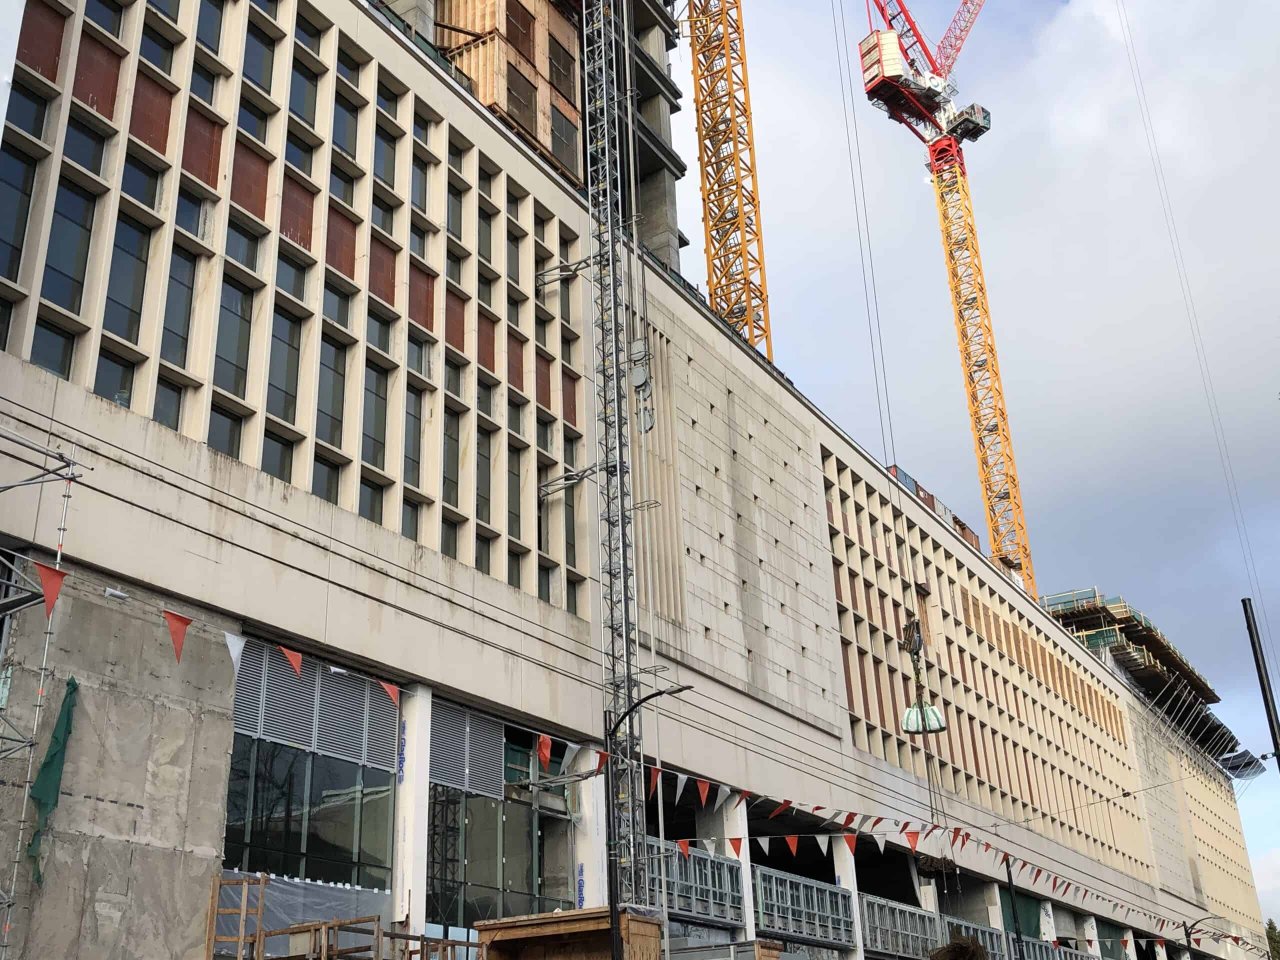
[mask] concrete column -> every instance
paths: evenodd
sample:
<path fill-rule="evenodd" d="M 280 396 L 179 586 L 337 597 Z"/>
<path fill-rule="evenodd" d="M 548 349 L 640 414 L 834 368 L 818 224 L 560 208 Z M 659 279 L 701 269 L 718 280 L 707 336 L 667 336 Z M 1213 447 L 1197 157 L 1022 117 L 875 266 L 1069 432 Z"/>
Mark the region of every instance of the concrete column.
<path fill-rule="evenodd" d="M 1121 935 L 1123 941 L 1122 948 L 1124 954 L 1125 960 L 1137 960 L 1135 933 L 1132 929 L 1124 929 Z"/>
<path fill-rule="evenodd" d="M 607 855 L 606 776 L 600 775 L 586 778 L 574 787 L 578 794 L 579 815 L 574 823 L 573 838 L 575 861 L 574 903 L 577 908 L 607 906 Z M 596 749 L 584 748 L 574 758 L 570 772 L 580 773 L 593 771 L 597 763 Z"/>
<path fill-rule="evenodd" d="M 857 945 L 855 951 L 842 951 L 842 960 L 865 960 L 864 944 L 855 860 L 846 843 L 838 834 L 831 838 L 836 885 L 851 891 L 853 898 L 853 912 L 855 936 Z"/>
<path fill-rule="evenodd" d="M 397 761 L 392 882 L 394 918 L 406 922 L 408 931 L 417 934 L 425 932 L 429 810 L 429 777 L 432 693 L 429 687 L 414 684 L 401 692 L 399 754 Z"/>
<path fill-rule="evenodd" d="M 1098 937 L 1098 924 L 1095 916 L 1089 915 L 1081 918 L 1080 926 L 1080 939 L 1084 941 L 1086 952 L 1095 957 L 1101 957 L 1101 949 Z"/>
<path fill-rule="evenodd" d="M 1041 901 L 1040 912 L 1041 940 L 1052 942 L 1057 939 L 1057 933 L 1052 901 Z"/>
<path fill-rule="evenodd" d="M 1169 960 L 1165 945 L 1158 940 L 1152 943 L 1154 950 L 1154 956 L 1155 960 Z"/>
<path fill-rule="evenodd" d="M 748 835 L 747 814 L 747 805 L 738 803 L 739 795 L 732 792 L 718 810 L 706 809 L 696 815 L 696 828 L 699 837 L 721 837 L 717 847 L 718 852 L 727 857 L 735 857 L 733 850 L 725 838 L 742 838 L 740 852 L 736 857 L 741 865 L 741 883 L 743 899 L 743 929 L 735 934 L 735 940 L 750 941 L 756 939 L 754 892 L 752 878 L 751 847 Z M 709 803 L 714 804 L 714 794 L 709 794 Z"/>

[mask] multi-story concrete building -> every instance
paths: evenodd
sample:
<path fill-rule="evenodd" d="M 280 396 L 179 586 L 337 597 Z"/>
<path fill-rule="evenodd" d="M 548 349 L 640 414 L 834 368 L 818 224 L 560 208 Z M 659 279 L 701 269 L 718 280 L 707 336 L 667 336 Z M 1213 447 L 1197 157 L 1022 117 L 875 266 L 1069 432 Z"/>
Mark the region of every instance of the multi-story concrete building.
<path fill-rule="evenodd" d="M 30 479 L 55 448 L 79 463 L 75 482 L 19 485 L 0 493 L 0 537 L 14 567 L 4 605 L 2 711 L 15 746 L 0 764 L 0 848 L 18 852 L 9 947 L 19 956 L 202 956 L 211 880 L 225 871 L 270 871 L 270 918 L 380 914 L 415 931 L 466 932 L 476 920 L 604 902 L 603 782 L 594 775 L 602 723 L 593 481 L 553 483 L 595 461 L 588 277 L 555 272 L 589 254 L 587 210 L 566 176 L 469 92 L 450 63 L 399 18 L 350 0 L 26 1 L 0 167 L 0 484 Z M 1159 701 L 1004 577 L 932 496 L 887 471 L 712 315 L 680 276 L 646 254 L 641 281 L 658 423 L 634 443 L 641 634 L 654 681 L 694 687 L 644 713 L 646 753 L 663 769 L 649 802 L 655 899 L 667 902 L 673 951 L 776 937 L 793 953 L 921 958 L 943 929 L 975 931 L 1000 958 L 1019 955 L 1006 933 L 1018 921 L 1025 956 L 1159 960 L 1183 952 L 1178 924 L 1200 922 L 1195 953 L 1237 960 L 1262 932 L 1231 785 L 1210 742 L 1171 734 Z M 68 676 L 80 683 L 59 791 L 32 858 L 23 796 L 29 757 L 42 761 Z M 928 738 L 903 732 L 902 711 L 916 699 L 907 637 L 923 632 L 923 685 L 949 726 Z M 60 544 L 66 580 L 51 617 L 22 601 L 32 562 L 49 562 Z M 670 6 L 641 2 L 633 20 L 646 44 L 673 36 Z M 177 660 L 164 612 L 192 620 Z M 24 743 L 40 701 L 44 712 L 33 752 Z M 1000 887 L 1008 854 L 1016 894 Z"/>

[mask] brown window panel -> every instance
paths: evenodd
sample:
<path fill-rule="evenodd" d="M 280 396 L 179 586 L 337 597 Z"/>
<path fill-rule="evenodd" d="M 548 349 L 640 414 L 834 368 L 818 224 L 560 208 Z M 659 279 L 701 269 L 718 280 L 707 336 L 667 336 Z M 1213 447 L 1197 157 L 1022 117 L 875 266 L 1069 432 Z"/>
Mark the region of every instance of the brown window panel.
<path fill-rule="evenodd" d="M 243 142 L 237 141 L 234 149 L 231 200 L 261 220 L 265 219 L 267 186 L 269 167 L 269 162 Z"/>
<path fill-rule="evenodd" d="M 572 426 L 577 426 L 577 397 L 578 377 L 562 369 L 562 418 Z"/>
<path fill-rule="evenodd" d="M 223 128 L 198 110 L 189 109 L 184 139 L 182 166 L 185 170 L 211 187 L 218 187 L 221 141 Z"/>
<path fill-rule="evenodd" d="M 445 337 L 447 344 L 464 353 L 466 352 L 466 331 L 465 300 L 462 296 L 451 290 L 447 290 L 445 296 Z"/>
<path fill-rule="evenodd" d="M 314 195 L 297 180 L 289 176 L 284 176 L 283 183 L 280 217 L 280 230 L 283 235 L 303 248 L 310 250 L 312 241 Z"/>
<path fill-rule="evenodd" d="M 32 0 L 26 4 L 18 41 L 17 59 L 45 78 L 56 83 L 60 65 L 64 30 L 66 19 L 64 15 L 38 0 Z"/>
<path fill-rule="evenodd" d="M 861 700 L 859 708 L 859 712 L 864 720 L 870 720 L 870 715 L 867 679 L 868 659 L 867 655 L 859 651 L 857 655 L 858 660 Z"/>
<path fill-rule="evenodd" d="M 879 720 L 879 725 L 881 729 L 887 730 L 888 728 L 886 721 L 885 712 L 884 698 L 881 681 L 882 665 L 878 662 L 873 660 L 873 673 L 877 697 L 876 698 Z"/>
<path fill-rule="evenodd" d="M 434 300 L 434 276 L 419 266 L 410 265 L 410 283 L 408 313 L 409 319 L 428 330 L 433 330 Z"/>
<path fill-rule="evenodd" d="M 82 34 L 73 87 L 73 96 L 108 119 L 113 119 L 119 81 L 120 57 L 103 44 L 88 34 Z"/>
<path fill-rule="evenodd" d="M 520 391 L 524 391 L 524 382 L 523 378 L 524 372 L 524 342 L 513 333 L 508 332 L 507 363 L 508 367 L 507 376 L 510 385 Z"/>
<path fill-rule="evenodd" d="M 496 371 L 496 354 L 497 322 L 485 316 L 480 316 L 478 323 L 478 333 L 479 337 L 478 350 L 479 364 L 490 371 Z"/>
<path fill-rule="evenodd" d="M 551 406 L 551 390 L 550 386 L 551 372 L 551 359 L 537 353 L 535 361 L 536 397 L 537 403 L 548 410 Z"/>
<path fill-rule="evenodd" d="M 851 608 L 855 611 L 859 611 L 858 598 L 858 593 L 856 585 L 856 577 L 854 572 L 851 567 L 848 572 L 849 592 L 849 601 Z"/>
<path fill-rule="evenodd" d="M 843 596 L 841 586 L 841 579 L 839 566 L 833 562 L 833 578 L 836 596 L 839 603 L 843 604 Z"/>
<path fill-rule="evenodd" d="M 326 252 L 326 262 L 347 277 L 354 279 L 355 263 L 356 225 L 334 206 L 329 207 Z"/>
<path fill-rule="evenodd" d="M 846 710 L 851 713 L 855 712 L 855 700 L 853 679 L 850 658 L 855 655 L 851 647 L 846 646 L 843 652 L 842 661 L 846 692 Z"/>
<path fill-rule="evenodd" d="M 167 152 L 171 113 L 172 97 L 171 93 L 146 74 L 139 72 L 136 77 L 132 109 L 130 119 L 130 133 L 161 154 Z"/>
<path fill-rule="evenodd" d="M 370 242 L 369 265 L 369 289 L 371 293 L 389 305 L 395 306 L 396 266 L 396 252 L 381 240 L 374 237 Z"/>

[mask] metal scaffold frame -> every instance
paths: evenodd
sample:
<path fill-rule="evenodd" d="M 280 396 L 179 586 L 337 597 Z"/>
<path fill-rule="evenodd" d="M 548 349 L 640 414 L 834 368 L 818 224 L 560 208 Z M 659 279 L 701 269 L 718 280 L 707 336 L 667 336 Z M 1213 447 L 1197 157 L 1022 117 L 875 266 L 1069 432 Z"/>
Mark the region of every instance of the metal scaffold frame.
<path fill-rule="evenodd" d="M 600 582 L 607 766 L 606 781 L 610 905 L 648 903 L 645 839 L 644 774 L 640 719 L 634 708 L 640 698 L 635 607 L 635 580 L 630 479 L 630 446 L 628 306 L 623 272 L 626 249 L 622 181 L 626 159 L 622 154 L 624 91 L 619 89 L 621 50 L 627 26 L 614 0 L 583 0 L 583 68 L 587 193 L 593 221 L 594 268 L 592 272 L 596 353 L 598 480 L 601 533 Z M 616 733 L 608 734 L 622 717 Z"/>

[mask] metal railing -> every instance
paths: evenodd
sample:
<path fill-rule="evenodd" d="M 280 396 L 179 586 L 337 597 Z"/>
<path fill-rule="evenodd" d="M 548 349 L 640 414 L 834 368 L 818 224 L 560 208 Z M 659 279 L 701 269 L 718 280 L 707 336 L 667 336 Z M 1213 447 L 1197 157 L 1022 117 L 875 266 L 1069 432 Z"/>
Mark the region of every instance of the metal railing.
<path fill-rule="evenodd" d="M 852 892 L 837 886 L 762 867 L 754 867 L 753 880 L 757 933 L 823 945 L 856 946 Z"/>
<path fill-rule="evenodd" d="M 1003 930 L 977 924 L 943 914 L 942 920 L 945 927 L 945 940 L 949 941 L 952 937 L 959 936 L 971 937 L 979 941 L 986 950 L 990 960 L 1008 960 L 1010 945 Z"/>
<path fill-rule="evenodd" d="M 740 862 L 735 859 L 719 857 L 691 846 L 686 857 L 674 842 L 663 842 L 648 836 L 646 844 L 649 861 L 648 880 L 650 891 L 649 903 L 660 902 L 661 887 L 660 856 L 665 866 L 667 893 L 667 908 L 670 914 L 723 926 L 743 926 L 743 900 Z"/>
<path fill-rule="evenodd" d="M 1004 931 L 951 916 L 938 914 L 916 907 L 865 894 L 860 894 L 865 951 L 915 960 L 924 960 L 932 950 L 958 936 L 974 937 L 982 944 L 991 960 L 1012 960 L 1011 942 Z M 1053 960 L 1052 945 L 1041 941 L 1023 940 L 1026 947 L 1025 960 Z M 1049 956 L 1043 956 L 1037 949 L 1042 946 L 1049 948 Z"/>
<path fill-rule="evenodd" d="M 1055 948 L 1052 942 L 1026 937 L 1021 938 L 1022 945 L 1021 958 L 1019 954 L 1016 939 L 1011 932 L 1007 937 L 1009 946 L 1010 956 L 1014 960 L 1058 960 L 1058 955 L 1073 952 Z"/>

